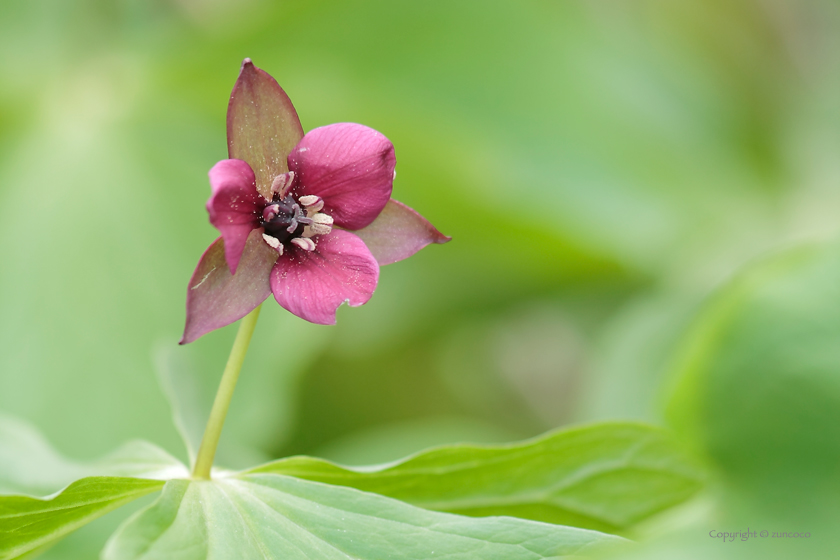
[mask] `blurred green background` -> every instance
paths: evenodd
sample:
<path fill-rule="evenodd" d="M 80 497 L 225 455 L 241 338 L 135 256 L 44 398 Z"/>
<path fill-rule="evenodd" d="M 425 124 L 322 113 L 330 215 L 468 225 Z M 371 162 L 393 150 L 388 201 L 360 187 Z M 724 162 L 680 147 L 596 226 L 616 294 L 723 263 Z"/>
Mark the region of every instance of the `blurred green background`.
<path fill-rule="evenodd" d="M 840 5 L 830 0 L 465 1 L 3 0 L 0 11 L 0 410 L 33 421 L 63 453 L 81 459 L 103 454 L 128 438 L 145 438 L 184 456 L 155 372 L 174 368 L 191 376 L 195 401 L 211 399 L 236 328 L 229 327 L 179 349 L 187 281 L 203 249 L 216 237 L 203 206 L 209 192 L 206 172 L 226 154 L 224 119 L 228 97 L 244 56 L 274 76 L 294 101 L 305 130 L 333 122 L 356 121 L 383 131 L 396 145 L 399 173 L 393 196 L 417 209 L 455 240 L 383 269 L 376 296 L 362 309 L 340 309 L 337 327 L 311 326 L 266 303 L 223 436 L 220 462 L 234 468 L 293 453 L 315 454 L 354 465 L 390 460 L 431 445 L 459 441 L 498 442 L 529 437 L 563 424 L 609 418 L 640 419 L 673 426 L 709 460 L 718 488 L 739 487 L 744 500 L 712 490 L 705 510 L 731 512 L 732 529 L 751 523 L 751 511 L 795 517 L 802 495 L 837 496 L 840 425 L 840 249 L 830 244 L 786 252 L 784 248 L 834 237 L 840 211 Z M 50 552 L 56 557 L 93 558 L 121 514 L 96 522 Z M 730 284 L 742 267 L 776 253 L 768 264 Z M 799 493 L 767 493 L 779 480 L 793 483 Z M 812 523 L 834 516 L 828 499 Z"/>

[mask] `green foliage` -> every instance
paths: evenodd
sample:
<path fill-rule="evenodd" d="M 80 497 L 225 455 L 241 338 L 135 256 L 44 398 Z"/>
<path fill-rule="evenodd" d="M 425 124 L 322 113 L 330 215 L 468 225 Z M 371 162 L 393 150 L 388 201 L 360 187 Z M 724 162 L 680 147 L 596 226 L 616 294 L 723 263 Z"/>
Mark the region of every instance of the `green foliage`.
<path fill-rule="evenodd" d="M 42 496 L 56 492 L 76 480 L 87 477 L 97 476 L 165 479 L 188 475 L 188 471 L 181 463 L 160 448 L 143 441 L 128 442 L 113 452 L 95 461 L 81 462 L 66 458 L 57 452 L 36 429 L 21 420 L 6 416 L 0 416 L 0 494 L 23 494 L 33 496 Z"/>
<path fill-rule="evenodd" d="M 23 496 L 0 496 L 0 560 L 10 560 L 49 544 L 97 518 L 125 504 L 162 488 L 165 482 L 159 480 L 113 477 L 90 477 L 74 482 L 56 496 L 42 499 Z"/>
<path fill-rule="evenodd" d="M 745 502 L 763 515 L 812 523 L 832 518 L 840 514 L 840 475 L 836 469 L 840 459 L 840 299 L 840 244 L 834 242 L 788 249 L 747 269 L 720 293 L 707 308 L 690 335 L 679 373 L 682 377 L 670 409 L 673 421 L 711 457 L 729 490 L 729 498 Z"/>
<path fill-rule="evenodd" d="M 686 500 L 701 487 L 702 470 L 691 461 L 666 431 L 640 424 L 616 422 L 558 431 L 526 442 L 499 446 L 454 445 L 424 451 L 397 463 L 370 467 L 342 467 L 323 460 L 307 457 L 291 457 L 252 469 L 250 473 L 277 473 L 338 485 L 348 486 L 396 498 L 423 508 L 475 516 L 508 515 L 548 522 L 609 531 L 623 529 L 663 509 Z"/>
<path fill-rule="evenodd" d="M 212 481 L 190 481 L 185 467 L 152 445 L 139 442 L 103 460 L 86 465 L 59 456 L 33 427 L 7 418 L 0 425 L 0 450 L 18 466 L 0 471 L 11 479 L 0 481 L 8 487 L 21 481 L 21 472 L 30 469 L 29 488 L 46 488 L 61 477 L 84 471 L 101 475 L 80 479 L 51 497 L 0 496 L 0 531 L 7 536 L 0 548 L 0 560 L 16 558 L 45 546 L 115 508 L 164 487 L 163 479 L 170 479 L 158 501 L 128 521 L 112 539 L 104 556 L 109 559 L 167 558 L 177 550 L 188 550 L 187 558 L 212 556 L 248 558 L 262 549 L 285 559 L 294 554 L 343 554 L 353 558 L 426 558 L 433 553 L 485 558 L 543 558 L 593 551 L 601 544 L 621 542 L 617 537 L 581 528 L 601 527 L 609 531 L 626 527 L 689 497 L 700 487 L 701 471 L 663 430 L 638 424 L 610 423 L 556 432 L 527 442 L 502 446 L 450 446 L 425 451 L 396 464 L 349 469 L 309 457 L 291 457 L 237 474 L 218 471 Z M 100 476 L 119 472 L 147 478 Z M 468 517 L 430 511 L 434 509 L 472 515 Z M 573 527 L 538 522 L 565 523 Z"/>
<path fill-rule="evenodd" d="M 359 441 L 362 436 L 453 417 L 485 428 L 495 441 L 531 436 L 570 421 L 631 417 L 660 423 L 663 379 L 676 373 L 679 389 L 670 407 L 682 441 L 696 446 L 713 464 L 711 514 L 693 518 L 687 544 L 642 550 L 638 558 L 710 558 L 743 556 L 833 557 L 771 543 L 709 543 L 708 530 L 722 521 L 741 529 L 763 518 L 782 518 L 835 535 L 838 450 L 837 264 L 830 246 L 787 252 L 753 268 L 710 300 L 688 337 L 682 336 L 699 302 L 753 258 L 788 242 L 838 232 L 840 16 L 835 1 L 657 0 L 642 3 L 451 1 L 270 2 L 37 0 L 0 3 L 0 172 L 0 409 L 37 423 L 62 452 L 43 447 L 32 433 L 0 442 L 0 491 L 42 496 L 95 473 L 87 460 L 137 436 L 174 450 L 178 441 L 152 374 L 150 348 L 169 344 L 163 366 L 196 375 L 173 380 L 174 390 L 200 412 L 211 399 L 234 331 L 214 332 L 187 349 L 173 348 L 182 328 L 185 284 L 202 250 L 217 235 L 206 221 L 207 170 L 225 155 L 224 106 L 243 56 L 273 73 L 291 96 L 307 130 L 330 122 L 357 121 L 379 129 L 395 142 L 399 164 L 394 196 L 419 209 L 455 241 L 382 270 L 382 282 L 369 305 L 341 312 L 335 329 L 306 325 L 266 306 L 219 449 L 218 464 L 238 469 L 290 454 L 311 454 Z M 45 554 L 53 560 L 88 558 L 105 543 L 82 532 Z M 378 440 L 384 458 L 422 447 L 412 428 Z M 422 445 L 471 439 L 448 427 L 422 440 Z M 181 424 L 191 442 L 201 436 L 201 412 Z M 323 474 L 344 472 L 315 460 L 295 459 Z M 353 481 L 376 480 L 380 472 L 347 471 Z M 674 371 L 674 348 L 680 339 L 688 348 Z M 539 322 L 529 311 L 538 308 L 555 321 Z M 365 464 L 364 449 L 351 456 Z"/>
<path fill-rule="evenodd" d="M 273 474 L 244 474 L 212 481 L 170 481 L 158 501 L 125 524 L 109 542 L 103 554 L 104 560 L 165 559 L 176 557 L 185 560 L 216 558 L 305 560 L 315 558 L 373 560 L 383 559 L 474 558 L 509 560 L 550 558 L 583 553 L 596 553 L 602 546 L 621 543 L 621 539 L 591 531 L 504 517 L 470 518 L 428 511 L 391 499 L 353 489 L 321 484 Z"/>
<path fill-rule="evenodd" d="M 645 544 L 632 553 L 618 555 L 621 560 L 726 559 L 835 558 L 840 542 L 836 529 L 840 514 L 840 367 L 840 243 L 835 241 L 795 246 L 766 257 L 745 268 L 710 299 L 686 336 L 673 372 L 677 377 L 668 413 L 683 439 L 691 442 L 706 456 L 713 473 L 713 510 L 695 517 L 677 535 Z M 749 531 L 756 531 L 745 543 L 740 535 L 724 545 L 721 538 L 709 538 L 709 531 Z M 808 534 L 808 538 L 779 538 L 774 533 Z"/>
<path fill-rule="evenodd" d="M 188 472 L 182 464 L 158 447 L 143 441 L 130 442 L 104 457 L 95 461 L 81 462 L 67 458 L 58 453 L 35 428 L 20 420 L 6 416 L 0 416 L 0 540 L 0 560 L 15 558 L 49 545 L 106 513 L 163 487 L 165 479 L 188 476 Z"/>

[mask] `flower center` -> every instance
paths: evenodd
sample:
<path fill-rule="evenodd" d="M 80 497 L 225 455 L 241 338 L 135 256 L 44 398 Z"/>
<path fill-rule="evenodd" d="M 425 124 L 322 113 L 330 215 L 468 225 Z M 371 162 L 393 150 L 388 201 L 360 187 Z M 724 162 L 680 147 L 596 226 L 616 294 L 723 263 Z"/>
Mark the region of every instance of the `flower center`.
<path fill-rule="evenodd" d="M 264 208 L 260 225 L 264 228 L 263 237 L 267 244 L 274 248 L 282 255 L 285 243 L 291 243 L 307 251 L 313 251 L 317 243 L 311 238 L 317 235 L 324 235 L 331 232 L 333 221 L 331 216 L 320 212 L 325 204 L 320 197 L 312 195 L 301 196 L 297 201 L 287 193 L 294 179 L 294 172 L 289 173 L 276 177 L 272 186 L 273 201 Z"/>
<path fill-rule="evenodd" d="M 290 195 L 280 200 L 276 200 L 264 208 L 261 224 L 266 234 L 276 239 L 282 244 L 294 238 L 301 237 L 306 226 L 312 224 L 312 219 L 306 216 L 297 202 Z"/>

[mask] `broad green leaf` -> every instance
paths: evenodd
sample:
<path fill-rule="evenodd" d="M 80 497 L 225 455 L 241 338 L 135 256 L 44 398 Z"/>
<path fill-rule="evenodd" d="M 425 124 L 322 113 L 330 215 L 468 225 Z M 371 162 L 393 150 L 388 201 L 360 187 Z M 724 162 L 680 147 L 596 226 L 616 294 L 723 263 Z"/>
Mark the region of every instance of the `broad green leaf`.
<path fill-rule="evenodd" d="M 102 459 L 90 462 L 73 461 L 59 454 L 35 428 L 20 420 L 0 415 L 0 495 L 0 511 L 0 560 L 15 558 L 49 546 L 69 533 L 122 505 L 162 488 L 165 480 L 190 475 L 185 466 L 156 446 L 142 441 L 130 442 Z"/>
<path fill-rule="evenodd" d="M 840 321 L 840 242 L 803 245 L 782 251 L 747 268 L 713 298 L 688 335 L 678 369 L 679 379 L 669 410 L 671 418 L 683 435 L 705 451 L 722 479 L 729 509 L 752 510 L 734 523 L 757 523 L 758 514 L 793 523 L 807 531 L 823 525 L 829 534 L 836 535 L 836 523 L 840 518 L 838 491 L 840 487 Z"/>
<path fill-rule="evenodd" d="M 437 558 L 464 559 L 533 560 L 594 552 L 606 546 L 623 542 L 620 538 L 592 531 L 505 517 L 473 518 L 429 511 L 375 494 L 278 475 L 253 473 L 209 481 L 169 481 L 158 501 L 131 519 L 112 537 L 103 553 L 104 560 L 160 559 L 199 560 L 214 558 L 303 560 L 307 559 L 406 560 Z"/>
<path fill-rule="evenodd" d="M 32 496 L 43 496 L 57 491 L 74 481 L 85 477 L 98 476 L 143 478 L 163 480 L 185 476 L 189 474 L 185 466 L 161 449 L 147 442 L 141 441 L 129 442 L 103 458 L 89 462 L 74 461 L 59 454 L 35 428 L 23 421 L 9 416 L 0 415 L 0 494 L 24 494 Z"/>
<path fill-rule="evenodd" d="M 527 442 L 498 446 L 452 445 L 421 452 L 400 462 L 372 467 L 344 467 L 319 459 L 304 457 L 287 458 L 247 471 L 251 473 L 277 473 L 337 485 L 347 486 L 392 497 L 423 508 L 475 516 L 506 515 L 608 531 L 621 529 L 688 498 L 700 488 L 704 473 L 681 449 L 668 433 L 658 428 L 636 423 L 605 423 L 553 432 Z"/>
<path fill-rule="evenodd" d="M 115 477 L 90 477 L 75 482 L 56 495 L 43 499 L 24 496 L 0 496 L 0 560 L 13 559 L 50 544 L 91 521 L 120 506 L 162 488 L 165 483 L 161 480 Z"/>
<path fill-rule="evenodd" d="M 793 246 L 751 263 L 710 298 L 687 334 L 674 371 L 678 376 L 669 409 L 670 417 L 683 437 L 705 452 L 714 469 L 717 503 L 709 503 L 708 511 L 682 518 L 676 532 L 637 546 L 614 560 L 737 560 L 750 559 L 773 560 L 837 558 L 840 547 L 840 499 L 840 375 L 840 244 L 833 242 Z M 725 545 L 721 537 L 709 538 L 709 530 L 719 531 L 756 531 L 731 538 Z M 807 534 L 807 538 L 778 538 L 780 533 Z"/>

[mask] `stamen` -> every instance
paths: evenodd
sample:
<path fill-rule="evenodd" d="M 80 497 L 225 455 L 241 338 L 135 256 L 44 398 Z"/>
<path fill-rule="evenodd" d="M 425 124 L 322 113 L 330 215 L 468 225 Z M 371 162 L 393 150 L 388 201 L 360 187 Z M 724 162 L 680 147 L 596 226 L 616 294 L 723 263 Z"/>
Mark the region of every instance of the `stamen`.
<path fill-rule="evenodd" d="M 312 195 L 307 195 L 299 198 L 299 203 L 306 209 L 307 215 L 311 217 L 313 214 L 318 212 L 323 209 L 324 203 L 320 196 Z"/>
<path fill-rule="evenodd" d="M 290 241 L 299 247 L 304 250 L 310 252 L 314 250 L 316 246 L 314 241 L 308 238 L 302 238 L 298 237 L 300 238 L 295 238 Z"/>
<path fill-rule="evenodd" d="M 316 248 L 315 241 L 309 238 L 318 235 L 326 235 L 332 231 L 334 220 L 328 214 L 317 212 L 324 207 L 324 202 L 319 196 L 309 195 L 302 197 L 296 202 L 290 194 L 281 199 L 275 195 L 273 201 L 264 208 L 262 224 L 264 231 L 264 238 L 269 245 L 282 253 L 285 244 L 291 242 L 305 251 L 312 251 Z M 281 188 L 287 188 L 285 176 L 278 176 L 274 182 L 274 187 Z"/>
<path fill-rule="evenodd" d="M 312 223 L 309 228 L 313 235 L 325 235 L 330 233 L 334 221 L 332 217 L 326 214 L 318 213 L 312 216 Z"/>
<path fill-rule="evenodd" d="M 263 222 L 269 222 L 275 218 L 280 212 L 280 208 L 278 204 L 272 204 L 265 207 L 263 211 Z"/>
<path fill-rule="evenodd" d="M 293 183 L 295 174 L 293 171 L 289 171 L 289 172 L 276 176 L 273 181 L 271 188 L 271 192 L 275 199 L 282 199 Z"/>
<path fill-rule="evenodd" d="M 315 195 L 306 195 L 299 198 L 299 203 L 305 207 L 309 207 L 322 200 L 319 196 Z"/>
<path fill-rule="evenodd" d="M 316 213 L 312 218 L 312 222 L 318 224 L 331 226 L 334 222 L 334 219 L 330 215 L 322 213 Z"/>
<path fill-rule="evenodd" d="M 283 253 L 283 246 L 279 240 L 267 234 L 263 233 L 263 237 L 265 241 L 269 246 L 278 251 L 281 256 Z"/>

